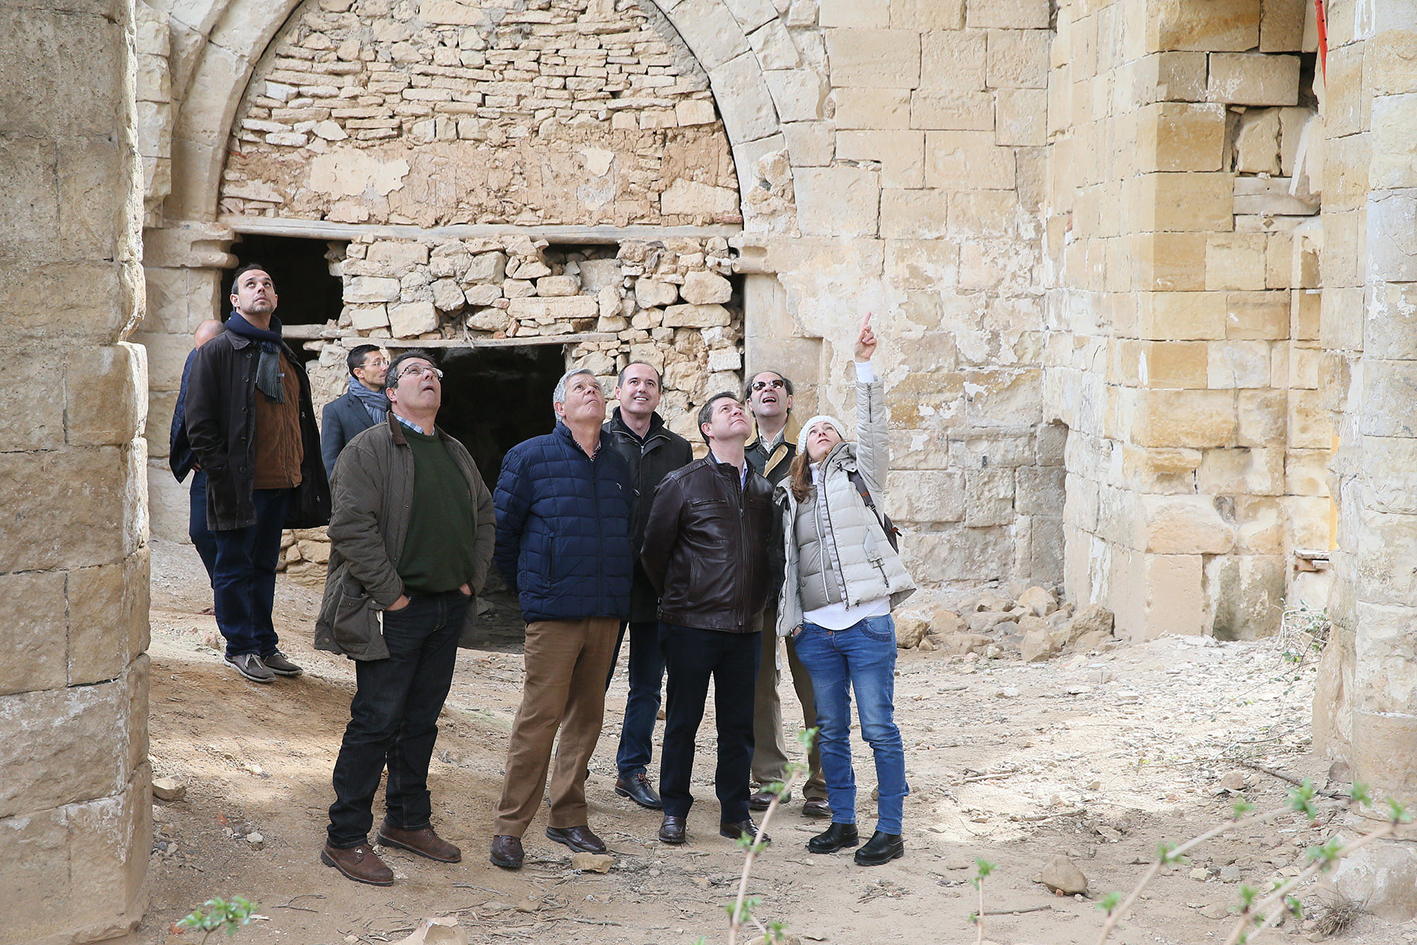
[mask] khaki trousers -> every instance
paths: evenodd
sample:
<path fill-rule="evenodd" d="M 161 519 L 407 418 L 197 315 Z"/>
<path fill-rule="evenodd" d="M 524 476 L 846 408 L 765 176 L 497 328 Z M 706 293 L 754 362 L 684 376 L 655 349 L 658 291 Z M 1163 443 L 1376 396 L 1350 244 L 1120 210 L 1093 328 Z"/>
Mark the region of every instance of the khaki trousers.
<path fill-rule="evenodd" d="M 781 671 L 778 664 L 777 606 L 771 602 L 762 614 L 762 652 L 757 679 L 754 708 L 754 730 L 755 746 L 752 767 L 752 781 L 759 786 L 785 779 L 787 766 L 800 748 L 795 736 L 789 740 L 784 737 L 779 689 Z M 795 690 L 803 708 L 804 728 L 814 727 L 816 715 L 814 697 L 810 674 L 797 657 L 794 645 L 790 639 L 786 641 L 788 662 Z M 802 788 L 803 797 L 810 799 L 826 799 L 826 786 L 821 770 L 820 753 L 815 743 L 808 756 L 809 774 Z"/>
<path fill-rule="evenodd" d="M 563 828 L 589 825 L 584 783 L 587 764 L 597 744 L 603 718 L 606 679 L 620 623 L 617 618 L 590 618 L 573 621 L 540 621 L 527 624 L 524 651 L 525 677 L 523 699 L 513 724 L 502 795 L 495 810 L 494 835 L 523 836 L 545 794 L 558 728 L 561 736 L 550 777 L 550 827 Z"/>

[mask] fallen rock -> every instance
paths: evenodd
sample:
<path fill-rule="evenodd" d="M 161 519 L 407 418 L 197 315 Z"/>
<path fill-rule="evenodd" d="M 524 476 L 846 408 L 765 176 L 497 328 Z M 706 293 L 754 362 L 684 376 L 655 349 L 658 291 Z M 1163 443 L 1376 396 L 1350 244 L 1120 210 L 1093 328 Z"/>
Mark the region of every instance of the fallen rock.
<path fill-rule="evenodd" d="M 930 621 L 921 614 L 913 611 L 905 611 L 895 617 L 896 640 L 898 648 L 907 649 L 918 646 L 931 628 Z"/>
<path fill-rule="evenodd" d="M 573 854 L 571 864 L 573 869 L 585 872 L 608 873 L 613 867 L 615 863 L 614 857 L 608 854 L 598 854 L 586 852 L 578 852 Z"/>
<path fill-rule="evenodd" d="M 991 638 L 985 635 L 965 632 L 951 634 L 940 639 L 939 646 L 946 653 L 952 655 L 963 655 L 976 652 L 982 652 L 993 642 Z"/>
<path fill-rule="evenodd" d="M 1006 611 L 1012 606 L 1013 602 L 1010 598 L 993 591 L 984 591 L 979 597 L 975 605 L 978 612 L 994 612 L 1001 613 Z"/>
<path fill-rule="evenodd" d="M 937 644 L 928 636 L 924 636 L 920 641 L 918 645 L 918 649 L 923 652 L 933 652 L 939 648 Z"/>
<path fill-rule="evenodd" d="M 444 917 L 425 919 L 411 935 L 399 941 L 394 945 L 468 945 L 468 940 L 456 917 L 448 916 Z"/>
<path fill-rule="evenodd" d="M 1025 635 L 1031 632 L 1038 631 L 1048 632 L 1054 630 L 1049 621 L 1030 613 L 1023 616 L 1018 619 L 1018 632 Z"/>
<path fill-rule="evenodd" d="M 1105 632 L 1108 636 L 1112 635 L 1114 627 L 1114 616 L 1112 612 L 1100 604 L 1090 604 L 1075 615 L 1069 625 L 1069 637 L 1076 641 L 1086 634 L 1098 632 Z"/>
<path fill-rule="evenodd" d="M 1013 622 L 1008 614 L 998 611 L 980 611 L 968 615 L 965 619 L 969 631 L 973 633 L 982 633 L 990 631 L 1003 622 Z"/>
<path fill-rule="evenodd" d="M 1036 880 L 1055 893 L 1062 895 L 1086 894 L 1089 881 L 1079 868 L 1068 857 L 1059 855 L 1053 858 L 1044 868 Z"/>
<path fill-rule="evenodd" d="M 1046 661 L 1062 649 L 1061 643 L 1046 629 L 1037 629 L 1025 632 L 1019 644 L 1020 656 L 1025 662 L 1033 663 Z"/>
<path fill-rule="evenodd" d="M 185 797 L 186 785 L 174 778 L 163 777 L 153 779 L 152 785 L 154 797 L 159 800 L 171 802 L 180 800 Z"/>
<path fill-rule="evenodd" d="M 1236 792 L 1242 791 L 1245 786 L 1245 775 L 1243 771 L 1237 769 L 1226 773 L 1220 780 L 1220 786 L 1228 790 Z"/>
<path fill-rule="evenodd" d="M 1087 652 L 1098 648 L 1106 643 L 1115 639 L 1109 631 L 1105 632 L 1100 630 L 1085 633 L 1075 639 L 1076 650 Z"/>
<path fill-rule="evenodd" d="M 1025 590 L 1018 598 L 1019 605 L 1030 610 L 1036 617 L 1043 617 L 1055 612 L 1058 608 L 1057 601 L 1052 592 L 1040 586 L 1035 585 Z"/>
<path fill-rule="evenodd" d="M 940 606 L 932 610 L 931 626 L 936 636 L 943 636 L 961 632 L 967 629 L 967 624 L 965 620 L 960 614 Z"/>

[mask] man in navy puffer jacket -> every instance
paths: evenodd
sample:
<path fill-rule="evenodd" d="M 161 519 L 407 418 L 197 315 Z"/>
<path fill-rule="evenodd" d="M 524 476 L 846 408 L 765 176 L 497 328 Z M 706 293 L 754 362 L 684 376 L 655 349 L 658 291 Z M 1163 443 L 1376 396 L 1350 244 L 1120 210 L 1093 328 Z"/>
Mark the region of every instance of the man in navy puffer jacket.
<path fill-rule="evenodd" d="M 605 686 L 619 625 L 629 615 L 634 551 L 631 536 L 632 489 L 628 464 L 614 449 L 602 448 L 601 429 L 605 414 L 605 395 L 594 375 L 585 369 L 569 371 L 558 383 L 552 402 L 559 422 L 552 433 L 525 441 L 506 454 L 495 493 L 497 536 L 494 561 L 510 589 L 517 592 L 527 625 L 524 649 L 525 677 L 523 699 L 512 728 L 503 793 L 495 811 L 491 861 L 501 868 L 518 869 L 525 858 L 521 838 L 537 810 L 547 784 L 553 744 L 559 727 L 561 734 L 551 781 L 548 838 L 579 852 L 605 853 L 604 843 L 589 829 L 584 780 L 603 720 Z"/>

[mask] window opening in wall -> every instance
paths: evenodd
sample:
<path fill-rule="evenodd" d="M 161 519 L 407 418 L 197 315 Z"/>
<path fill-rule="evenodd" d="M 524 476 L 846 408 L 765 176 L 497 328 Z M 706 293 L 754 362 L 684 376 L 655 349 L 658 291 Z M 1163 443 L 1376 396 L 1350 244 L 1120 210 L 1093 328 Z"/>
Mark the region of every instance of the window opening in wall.
<path fill-rule="evenodd" d="M 442 353 L 443 400 L 438 419 L 439 425 L 468 448 L 490 490 L 494 489 L 506 451 L 528 438 L 553 431 L 555 423 L 551 400 L 557 382 L 566 369 L 563 345 L 532 345 L 515 347 L 450 349 Z"/>
<path fill-rule="evenodd" d="M 269 267 L 279 297 L 277 315 L 285 328 L 289 345 L 306 363 L 317 357 L 317 353 L 305 350 L 303 340 L 318 337 L 318 329 L 324 327 L 327 321 L 338 320 L 342 307 L 343 288 L 340 278 L 330 273 L 330 258 L 343 258 L 342 246 L 327 241 L 246 233 L 230 250 L 238 258 L 238 267 L 250 261 L 258 261 Z M 221 317 L 225 318 L 231 312 L 229 300 L 235 269 L 224 272 L 222 280 Z M 340 248 L 337 254 L 331 246 Z"/>

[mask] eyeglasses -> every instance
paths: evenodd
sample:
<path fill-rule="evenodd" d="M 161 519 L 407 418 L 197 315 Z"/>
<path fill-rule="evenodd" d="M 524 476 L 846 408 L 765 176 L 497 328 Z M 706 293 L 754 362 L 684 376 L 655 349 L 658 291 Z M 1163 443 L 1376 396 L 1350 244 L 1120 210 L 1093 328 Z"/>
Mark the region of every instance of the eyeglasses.
<path fill-rule="evenodd" d="M 785 381 L 780 378 L 776 378 L 766 381 L 753 381 L 750 388 L 753 392 L 759 392 L 769 388 L 780 389 L 785 388 Z"/>
<path fill-rule="evenodd" d="M 396 377 L 400 380 L 405 377 L 411 376 L 422 377 L 430 374 L 434 377 L 440 379 L 444 376 L 443 371 L 431 366 L 416 366 L 416 365 L 400 372 Z"/>

